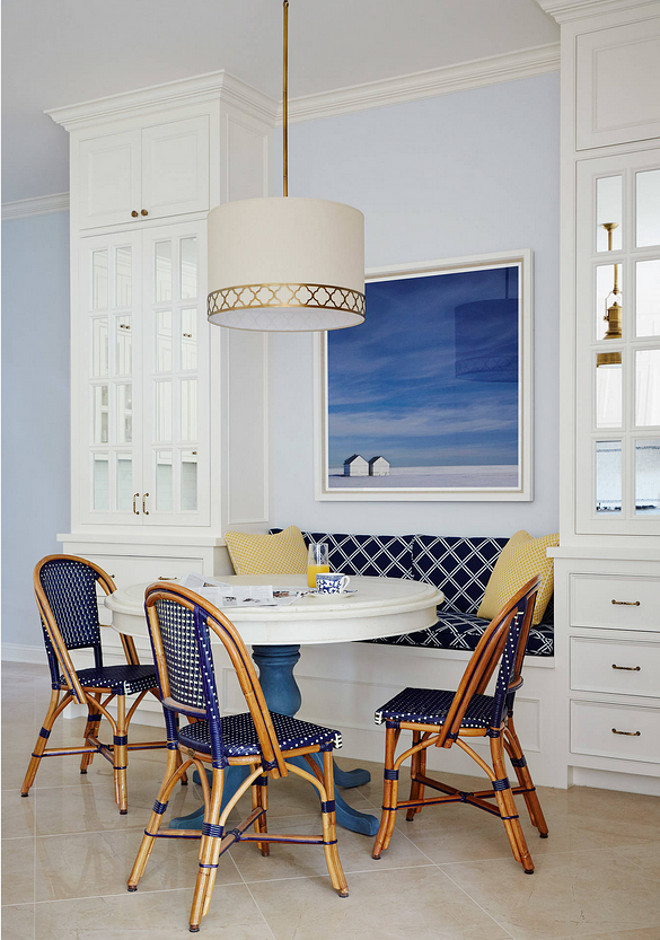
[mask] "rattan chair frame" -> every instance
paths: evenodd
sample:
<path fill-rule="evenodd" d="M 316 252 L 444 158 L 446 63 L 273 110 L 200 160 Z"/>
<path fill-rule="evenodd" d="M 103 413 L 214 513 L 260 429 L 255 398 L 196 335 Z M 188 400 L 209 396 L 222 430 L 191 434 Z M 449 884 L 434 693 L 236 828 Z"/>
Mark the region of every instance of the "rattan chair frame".
<path fill-rule="evenodd" d="M 514 724 L 513 709 L 515 695 L 522 684 L 522 669 L 526 644 L 541 578 L 535 576 L 499 612 L 486 629 L 467 666 L 442 724 L 425 723 L 413 720 L 387 720 L 382 814 L 372 853 L 373 858 L 378 859 L 389 844 L 394 831 L 397 811 L 405 809 L 408 822 L 426 806 L 460 802 L 477 807 L 501 819 L 515 859 L 526 873 L 533 874 L 534 866 L 516 810 L 514 797 L 522 794 L 532 824 L 543 838 L 547 837 L 548 829 Z M 491 782 L 491 789 L 465 792 L 429 776 L 426 769 L 426 760 L 429 746 L 449 748 L 456 744 L 474 760 Z M 492 719 L 489 727 L 473 728 L 461 726 L 473 695 L 483 695 L 508 645 L 511 662 L 507 677 L 500 672 L 499 679 L 505 686 L 494 694 Z M 398 800 L 399 772 L 402 764 L 410 758 L 411 786 L 409 800 Z M 490 763 L 474 751 L 467 740 L 488 737 L 490 745 Z M 401 731 L 412 731 L 412 745 L 396 756 Z M 512 787 L 507 774 L 505 753 L 509 757 L 519 784 Z M 425 787 L 441 795 L 425 796 Z"/>
<path fill-rule="evenodd" d="M 126 710 L 126 695 L 112 691 L 112 687 L 86 686 L 81 682 L 41 581 L 42 570 L 47 564 L 57 561 L 79 563 L 94 572 L 96 584 L 109 596 L 116 590 L 113 579 L 98 565 L 78 555 L 54 554 L 42 558 L 34 569 L 34 586 L 36 601 L 47 642 L 46 648 L 52 675 L 52 691 L 45 717 L 34 747 L 21 790 L 21 797 L 27 797 L 43 758 L 47 757 L 81 755 L 80 774 L 86 774 L 95 754 L 99 754 L 112 764 L 115 796 L 121 815 L 127 814 L 127 768 L 129 751 L 166 748 L 166 740 L 129 743 L 128 734 L 131 721 L 139 705 L 148 693 L 160 700 L 157 686 L 138 692 L 130 710 Z M 81 746 L 53 747 L 46 746 L 55 721 L 72 702 L 88 706 L 88 715 Z M 140 666 L 140 661 L 132 637 L 120 634 L 124 654 L 128 666 Z M 104 744 L 99 739 L 100 722 L 105 716 L 113 731 L 113 744 Z M 93 648 L 96 667 L 103 668 L 103 657 L 99 639 L 99 644 L 89 644 L 75 648 Z M 109 709 L 110 703 L 116 699 L 116 717 Z"/>
<path fill-rule="evenodd" d="M 256 842 L 262 856 L 268 856 L 270 843 L 311 844 L 322 846 L 331 883 L 341 898 L 349 894 L 337 847 L 332 749 L 324 749 L 322 770 L 310 756 L 322 750 L 318 744 L 281 750 L 253 661 L 233 624 L 221 611 L 195 593 L 178 585 L 158 583 L 148 587 L 145 593 L 145 607 L 168 732 L 168 760 L 161 786 L 128 881 L 128 891 L 136 891 L 157 838 L 199 839 L 198 870 L 188 929 L 197 933 L 202 918 L 208 912 L 220 857 L 236 842 Z M 206 707 L 202 709 L 176 701 L 171 695 L 170 680 L 157 608 L 159 601 L 171 601 L 193 613 L 197 651 L 203 671 Z M 216 736 L 219 713 L 208 629 L 220 639 L 231 660 L 257 733 L 260 754 L 247 756 L 225 756 L 219 753 Z M 317 788 L 321 803 L 322 834 L 318 835 L 275 834 L 267 831 L 268 779 L 283 778 L 293 773 Z M 162 823 L 171 793 L 178 779 L 191 765 L 199 772 L 204 802 L 204 819 L 202 830 L 163 828 Z M 209 720 L 211 754 L 182 745 L 178 739 L 178 715 L 194 720 Z M 248 766 L 249 773 L 221 812 L 225 766 Z M 242 795 L 251 788 L 252 812 L 229 832 L 225 830 L 227 818 Z M 302 756 L 312 772 L 306 771 L 292 763 L 288 758 Z M 210 764 L 211 784 L 206 772 Z"/>

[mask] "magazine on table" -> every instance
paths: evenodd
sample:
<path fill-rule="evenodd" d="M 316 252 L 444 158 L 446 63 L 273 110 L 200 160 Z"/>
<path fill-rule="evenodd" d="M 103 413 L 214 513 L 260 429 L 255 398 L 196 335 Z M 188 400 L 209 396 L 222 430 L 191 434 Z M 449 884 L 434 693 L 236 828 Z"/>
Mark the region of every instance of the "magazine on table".
<path fill-rule="evenodd" d="M 293 586 L 251 585 L 225 582 L 214 578 L 194 573 L 189 573 L 179 582 L 185 587 L 200 595 L 220 609 L 240 607 L 279 606 L 287 606 L 291 604 L 298 598 L 307 594 L 309 589 Z"/>

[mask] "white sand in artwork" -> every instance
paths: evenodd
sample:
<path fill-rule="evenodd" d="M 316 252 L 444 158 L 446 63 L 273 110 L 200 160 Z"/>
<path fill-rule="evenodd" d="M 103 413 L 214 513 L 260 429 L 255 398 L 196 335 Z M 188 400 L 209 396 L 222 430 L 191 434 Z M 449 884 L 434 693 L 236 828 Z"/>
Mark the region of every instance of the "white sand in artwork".
<path fill-rule="evenodd" d="M 330 488 L 376 488 L 380 489 L 395 488 L 441 488 L 517 487 L 519 482 L 518 477 L 518 467 L 514 465 L 489 465 L 485 466 L 436 466 L 414 467 L 392 467 L 389 476 L 343 476 L 343 468 L 330 468 L 328 483 Z"/>

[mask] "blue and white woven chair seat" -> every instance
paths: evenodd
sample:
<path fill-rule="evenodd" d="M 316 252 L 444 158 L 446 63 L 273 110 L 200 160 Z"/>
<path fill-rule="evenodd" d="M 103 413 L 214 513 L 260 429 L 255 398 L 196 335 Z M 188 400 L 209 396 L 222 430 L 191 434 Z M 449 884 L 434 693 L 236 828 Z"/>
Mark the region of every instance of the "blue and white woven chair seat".
<path fill-rule="evenodd" d="M 339 732 L 274 712 L 270 712 L 273 726 L 280 749 L 284 752 L 298 748 L 319 745 L 321 751 L 341 747 L 342 739 Z M 257 755 L 261 752 L 260 744 L 254 722 L 248 712 L 235 715 L 221 717 L 223 754 L 227 757 L 235 757 Z M 211 742 L 208 721 L 203 720 L 180 728 L 178 735 L 179 743 L 198 751 L 211 754 Z"/>
<path fill-rule="evenodd" d="M 113 693 L 128 695 L 150 690 L 158 685 L 154 665 L 125 665 L 121 664 L 114 666 L 92 667 L 87 669 L 77 670 L 77 675 L 82 686 L 88 688 L 110 688 Z M 61 676 L 60 688 L 66 688 L 65 676 Z"/>
<path fill-rule="evenodd" d="M 406 688 L 375 713 L 375 722 L 380 725 L 383 721 L 396 723 L 401 722 L 413 722 L 432 725 L 443 725 L 455 695 L 453 691 L 411 688 Z M 460 726 L 466 728 L 485 729 L 489 727 L 493 716 L 493 700 L 492 696 L 475 694 L 471 699 Z"/>

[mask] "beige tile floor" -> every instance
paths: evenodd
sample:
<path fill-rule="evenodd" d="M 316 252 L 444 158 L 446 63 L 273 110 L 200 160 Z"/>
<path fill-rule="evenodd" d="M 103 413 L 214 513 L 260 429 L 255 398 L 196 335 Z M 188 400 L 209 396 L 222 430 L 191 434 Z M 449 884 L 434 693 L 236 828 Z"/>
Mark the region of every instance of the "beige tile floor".
<path fill-rule="evenodd" d="M 513 860 L 498 820 L 460 804 L 427 810 L 411 824 L 401 818 L 390 848 L 379 862 L 370 859 L 371 840 L 340 829 L 339 849 L 351 892 L 349 899 L 339 899 L 330 888 L 320 848 L 308 846 L 275 845 L 264 860 L 253 845 L 237 845 L 221 862 L 210 912 L 202 924 L 202 936 L 265 940 L 362 937 L 469 940 L 589 938 L 597 940 L 660 940 L 660 799 L 581 788 L 564 791 L 539 788 L 551 838 L 541 841 L 527 823 L 525 827 L 537 870 L 528 877 Z M 161 779 L 162 752 L 136 752 L 130 758 L 128 815 L 120 817 L 114 805 L 111 767 L 97 755 L 87 777 L 79 775 L 77 758 L 51 758 L 44 762 L 28 799 L 20 799 L 19 789 L 49 695 L 45 667 L 4 663 L 2 673 L 2 940 L 78 938 L 184 938 L 196 871 L 196 842 L 158 841 L 138 892 L 129 894 L 124 886 Z M 316 798 L 302 781 L 286 780 L 271 786 L 271 830 L 317 831 Z M 348 794 L 352 805 L 377 814 L 381 799 L 380 768 L 372 763 L 373 783 Z M 76 742 L 83 720 L 60 720 L 50 741 Z M 175 815 L 190 811 L 199 803 L 193 786 L 178 791 L 170 804 Z M 135 725 L 134 736 L 154 737 L 153 729 Z M 339 759 L 347 769 L 359 762 Z"/>

